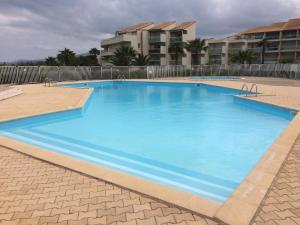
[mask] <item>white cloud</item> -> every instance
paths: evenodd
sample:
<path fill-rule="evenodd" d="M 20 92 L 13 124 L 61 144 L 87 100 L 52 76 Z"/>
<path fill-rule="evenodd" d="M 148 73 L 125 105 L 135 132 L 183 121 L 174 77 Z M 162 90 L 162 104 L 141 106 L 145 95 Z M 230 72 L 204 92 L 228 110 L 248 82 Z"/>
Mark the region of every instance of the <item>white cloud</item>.
<path fill-rule="evenodd" d="M 0 61 L 4 61 L 28 58 L 42 58 L 56 54 L 57 50 L 64 47 L 68 47 L 79 53 L 87 51 L 92 47 L 98 47 L 101 38 L 110 36 L 116 29 L 142 21 L 149 21 L 158 22 L 168 20 L 198 20 L 198 35 L 206 37 L 227 35 L 247 28 L 284 20 L 295 17 L 300 17 L 300 7 L 299 0 L 213 0 L 209 1 L 203 0 L 101 0 L 51 0 L 47 1 L 37 0 L 0 0 Z"/>

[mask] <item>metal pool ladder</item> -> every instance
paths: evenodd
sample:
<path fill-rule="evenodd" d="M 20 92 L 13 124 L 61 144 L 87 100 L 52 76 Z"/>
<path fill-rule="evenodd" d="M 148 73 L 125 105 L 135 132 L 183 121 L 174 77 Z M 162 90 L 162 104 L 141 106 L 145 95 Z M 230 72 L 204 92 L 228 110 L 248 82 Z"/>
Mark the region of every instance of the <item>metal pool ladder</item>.
<path fill-rule="evenodd" d="M 119 74 L 117 78 L 118 80 L 125 81 L 126 80 L 126 76 L 123 74 Z"/>
<path fill-rule="evenodd" d="M 51 87 L 52 86 L 56 86 L 57 84 L 57 82 L 50 78 L 45 78 L 45 83 L 44 81 L 45 85 L 46 86 Z"/>
<path fill-rule="evenodd" d="M 246 95 L 246 97 L 250 95 L 255 95 L 257 98 L 258 92 L 258 87 L 256 83 L 253 83 L 250 88 L 250 90 L 247 84 L 245 83 L 244 83 L 240 91 L 240 95 L 243 94 L 243 91 L 246 91 L 245 97 Z M 253 91 L 253 90 L 255 90 L 254 94 Z"/>

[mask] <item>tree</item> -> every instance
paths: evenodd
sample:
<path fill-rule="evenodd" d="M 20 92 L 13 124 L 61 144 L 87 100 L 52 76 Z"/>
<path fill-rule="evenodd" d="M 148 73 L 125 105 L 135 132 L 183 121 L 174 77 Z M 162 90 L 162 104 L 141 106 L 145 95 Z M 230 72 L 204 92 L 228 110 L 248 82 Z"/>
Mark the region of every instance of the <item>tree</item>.
<path fill-rule="evenodd" d="M 258 42 L 258 46 L 261 47 L 261 64 L 264 64 L 264 58 L 266 49 L 269 45 L 269 43 L 267 39 L 265 38 L 264 38 Z"/>
<path fill-rule="evenodd" d="M 134 61 L 134 65 L 139 66 L 145 66 L 149 65 L 149 63 L 150 57 L 148 55 L 144 56 L 143 54 L 139 54 L 135 57 Z"/>
<path fill-rule="evenodd" d="M 172 43 L 169 47 L 169 49 L 168 49 L 170 53 L 174 53 L 175 55 L 175 65 L 178 65 L 179 57 L 180 55 L 181 57 L 184 53 L 184 43 L 182 42 L 174 42 L 176 43 Z"/>
<path fill-rule="evenodd" d="M 86 59 L 88 63 L 89 66 L 95 66 L 99 65 L 97 57 L 100 53 L 100 52 L 101 51 L 96 48 L 92 48 L 91 50 L 90 48 L 89 55 L 88 57 L 87 55 L 87 59 Z"/>
<path fill-rule="evenodd" d="M 241 50 L 231 56 L 231 61 L 234 62 L 241 64 L 247 63 L 251 64 L 251 62 L 253 58 L 253 52 L 249 50 Z"/>
<path fill-rule="evenodd" d="M 119 46 L 121 47 L 117 48 L 113 55 L 111 59 L 111 63 L 116 66 L 129 66 L 133 64 L 134 59 L 136 55 L 136 54 L 135 50 L 131 47 L 127 46 Z"/>
<path fill-rule="evenodd" d="M 76 56 L 74 52 L 69 49 L 65 48 L 64 50 L 59 51 L 59 54 L 57 56 L 57 61 L 58 61 L 60 65 L 67 66 L 75 65 L 76 63 Z"/>
<path fill-rule="evenodd" d="M 191 61 L 191 65 L 195 64 L 196 65 L 201 65 L 201 53 L 207 51 L 207 47 L 208 48 L 205 43 L 205 41 L 204 39 L 196 38 L 196 39 L 188 41 L 189 42 L 185 43 L 185 49 L 191 53 L 191 57 L 192 57 Z M 200 62 L 199 59 L 199 54 L 200 56 Z"/>
<path fill-rule="evenodd" d="M 89 54 L 95 56 L 99 55 L 100 54 L 100 50 L 99 50 L 96 48 L 92 48 L 91 50 L 90 48 Z"/>
<path fill-rule="evenodd" d="M 45 64 L 48 66 L 57 66 L 57 62 L 55 57 L 47 57 L 45 60 Z"/>

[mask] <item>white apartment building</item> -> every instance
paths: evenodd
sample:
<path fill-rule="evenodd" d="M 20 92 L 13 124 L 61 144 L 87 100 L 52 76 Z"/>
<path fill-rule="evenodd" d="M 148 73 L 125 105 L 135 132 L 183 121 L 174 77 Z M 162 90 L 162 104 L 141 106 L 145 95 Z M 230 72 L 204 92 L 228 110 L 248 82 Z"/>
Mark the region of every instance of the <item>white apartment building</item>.
<path fill-rule="evenodd" d="M 185 42 L 196 38 L 196 22 L 194 21 L 185 22 L 178 24 L 174 21 L 169 22 L 164 22 L 159 24 L 155 24 L 151 22 L 146 22 L 127 27 L 116 32 L 115 36 L 111 38 L 102 40 L 101 45 L 102 49 L 100 57 L 101 57 L 102 65 L 110 65 L 110 58 L 114 53 L 115 50 L 122 45 L 127 45 L 133 47 L 137 53 L 150 56 L 150 65 L 175 65 L 175 57 L 174 53 L 169 52 L 169 46 L 174 43 L 179 42 Z M 191 61 L 190 53 L 184 50 L 184 54 L 178 58 L 178 64 L 183 65 L 189 65 Z"/>
<path fill-rule="evenodd" d="M 262 49 L 258 46 L 258 42 L 265 38 L 268 40 L 268 47 L 267 47 L 264 55 L 265 63 L 286 63 L 284 62 L 296 63 L 300 63 L 300 18 L 290 19 L 286 22 L 278 22 L 270 25 L 253 28 L 247 30 L 230 37 L 219 40 L 213 39 L 207 39 L 208 50 L 202 60 L 202 64 L 230 64 L 232 55 L 241 50 L 250 50 L 253 52 L 254 56 L 252 63 L 261 63 L 261 55 Z"/>

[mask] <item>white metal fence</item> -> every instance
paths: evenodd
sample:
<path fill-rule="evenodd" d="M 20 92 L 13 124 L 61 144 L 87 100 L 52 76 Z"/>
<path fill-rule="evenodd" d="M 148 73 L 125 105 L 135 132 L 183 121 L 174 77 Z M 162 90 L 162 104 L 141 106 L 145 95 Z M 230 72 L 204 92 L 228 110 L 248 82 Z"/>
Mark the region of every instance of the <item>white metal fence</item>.
<path fill-rule="evenodd" d="M 59 67 L 55 66 L 0 66 L 0 84 L 13 84 L 36 83 L 43 82 L 47 77 L 55 81 L 89 80 L 102 80 L 125 79 L 144 79 L 167 78 L 177 77 L 198 76 L 252 76 L 279 77 L 293 79 L 300 79 L 300 64 L 253 64 L 251 65 L 233 65 L 189 66 L 152 66 L 138 67 L 134 66 L 130 67 L 120 67 L 116 66 L 110 67 L 92 66 L 94 67 L 82 66 L 63 66 Z"/>

